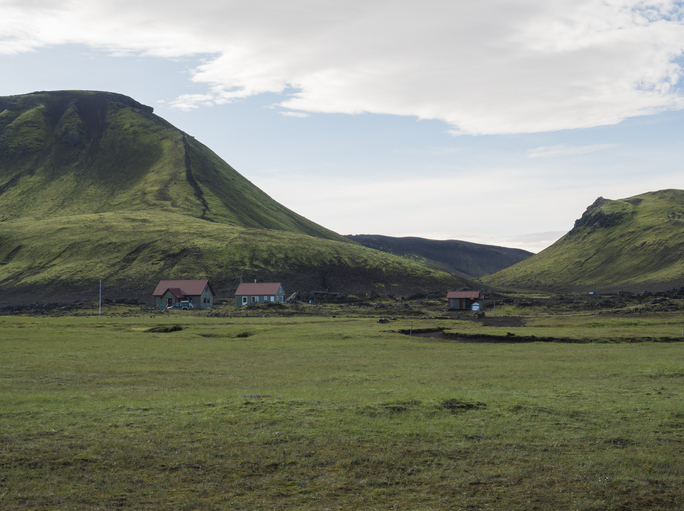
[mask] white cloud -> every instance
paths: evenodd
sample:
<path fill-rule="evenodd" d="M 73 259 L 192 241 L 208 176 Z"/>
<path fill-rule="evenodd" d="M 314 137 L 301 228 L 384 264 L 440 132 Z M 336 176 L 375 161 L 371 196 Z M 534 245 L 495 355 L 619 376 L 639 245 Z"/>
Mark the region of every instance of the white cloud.
<path fill-rule="evenodd" d="M 568 146 L 563 144 L 546 147 L 540 147 L 532 149 L 528 152 L 528 158 L 543 158 L 569 156 L 591 153 L 618 147 L 620 144 L 598 144 L 583 146 Z"/>
<path fill-rule="evenodd" d="M 283 111 L 278 113 L 282 114 L 281 115 L 289 117 L 304 118 L 309 117 L 309 114 L 303 112 L 287 111 Z"/>
<path fill-rule="evenodd" d="M 181 110 L 187 111 L 203 106 L 211 106 L 216 103 L 214 96 L 210 94 L 186 94 L 178 97 L 172 104 L 175 107 Z"/>
<path fill-rule="evenodd" d="M 349 0 L 342 2 L 305 0 L 195 1 L 189 10 L 186 2 L 175 0 L 135 2 L 128 0 L 67 0 L 58 4 L 47 0 L 0 0 L 0 55 L 16 54 L 51 45 L 81 43 L 123 55 L 138 53 L 166 58 L 203 54 L 207 60 L 195 70 L 192 80 L 207 86 L 206 93 L 179 97 L 175 105 L 184 109 L 224 103 L 267 92 L 284 94 L 281 106 L 300 112 L 373 113 L 408 115 L 426 119 L 440 119 L 452 125 L 454 133 L 482 134 L 535 132 L 615 124 L 628 117 L 684 107 L 684 96 L 678 86 L 683 72 L 677 61 L 684 49 L 683 9 L 679 1 L 659 0 L 490 0 L 458 3 L 450 0 Z"/>

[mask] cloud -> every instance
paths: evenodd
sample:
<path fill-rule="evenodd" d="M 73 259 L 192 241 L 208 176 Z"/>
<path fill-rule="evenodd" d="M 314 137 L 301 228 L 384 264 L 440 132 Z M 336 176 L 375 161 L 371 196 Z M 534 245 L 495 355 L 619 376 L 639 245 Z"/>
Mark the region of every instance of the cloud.
<path fill-rule="evenodd" d="M 289 117 L 304 118 L 309 117 L 309 114 L 303 112 L 287 111 L 283 111 L 278 113 L 282 114 L 281 115 Z"/>
<path fill-rule="evenodd" d="M 206 60 L 194 70 L 192 81 L 206 85 L 206 93 L 179 97 L 175 106 L 186 109 L 224 103 L 267 92 L 283 95 L 279 106 L 299 112 L 354 113 L 363 112 L 415 116 L 422 119 L 439 119 L 451 125 L 454 134 L 482 134 L 538 132 L 616 124 L 625 118 L 684 108 L 679 59 L 684 51 L 684 11 L 679 1 L 659 0 L 488 0 L 480 2 L 454 2 L 450 0 L 347 0 L 343 2 L 312 0 L 194 1 L 192 10 L 179 0 L 135 2 L 128 0 L 66 0 L 58 4 L 47 0 L 0 0 L 0 55 L 16 54 L 52 45 L 80 43 L 121 55 L 138 54 L 169 58 L 201 54 Z"/>
<path fill-rule="evenodd" d="M 546 147 L 540 147 L 532 149 L 528 152 L 528 158 L 543 158 L 569 156 L 591 153 L 614 148 L 619 146 L 619 144 L 599 144 L 584 146 L 568 146 L 563 144 Z"/>
<path fill-rule="evenodd" d="M 211 106 L 215 104 L 216 100 L 214 96 L 210 94 L 186 94 L 180 96 L 173 101 L 172 105 L 180 110 L 187 111 L 198 108 L 201 106 Z"/>

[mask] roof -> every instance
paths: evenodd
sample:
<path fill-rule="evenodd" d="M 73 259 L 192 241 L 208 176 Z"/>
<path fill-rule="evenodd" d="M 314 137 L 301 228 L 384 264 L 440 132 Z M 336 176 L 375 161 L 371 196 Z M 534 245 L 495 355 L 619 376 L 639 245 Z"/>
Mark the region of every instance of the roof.
<path fill-rule="evenodd" d="M 175 297 L 180 298 L 181 298 L 185 296 L 180 288 L 169 288 L 168 291 L 170 291 Z"/>
<path fill-rule="evenodd" d="M 479 291 L 469 290 L 464 291 L 451 291 L 447 293 L 447 299 L 484 299 L 484 295 Z"/>
<path fill-rule="evenodd" d="M 282 283 L 240 283 L 235 293 L 236 296 L 243 295 L 275 295 L 280 287 Z"/>
<path fill-rule="evenodd" d="M 167 290 L 171 290 L 174 296 L 178 296 L 176 293 L 179 289 L 183 296 L 197 296 L 202 294 L 206 286 L 209 286 L 213 294 L 215 294 L 211 285 L 207 279 L 201 280 L 164 280 L 160 281 L 155 290 L 152 296 L 163 296 Z"/>

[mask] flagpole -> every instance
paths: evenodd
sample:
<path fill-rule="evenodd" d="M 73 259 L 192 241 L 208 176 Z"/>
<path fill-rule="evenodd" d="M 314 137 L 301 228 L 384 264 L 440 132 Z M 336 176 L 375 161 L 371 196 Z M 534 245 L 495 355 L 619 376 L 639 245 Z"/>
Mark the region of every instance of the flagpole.
<path fill-rule="evenodd" d="M 101 311 L 102 293 L 102 282 L 100 279 L 99 297 L 99 313 L 101 316 Z"/>

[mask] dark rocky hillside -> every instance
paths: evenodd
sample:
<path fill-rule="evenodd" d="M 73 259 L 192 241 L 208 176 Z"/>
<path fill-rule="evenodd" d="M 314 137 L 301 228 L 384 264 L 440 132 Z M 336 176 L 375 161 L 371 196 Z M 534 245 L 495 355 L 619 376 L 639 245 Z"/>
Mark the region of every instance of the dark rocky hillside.
<path fill-rule="evenodd" d="M 478 277 L 504 269 L 529 257 L 534 254 L 524 250 L 478 244 L 454 240 L 432 240 L 416 237 L 393 237 L 377 235 L 349 235 L 348 238 L 365 246 L 371 248 L 407 258 L 433 266 L 467 278 Z"/>

